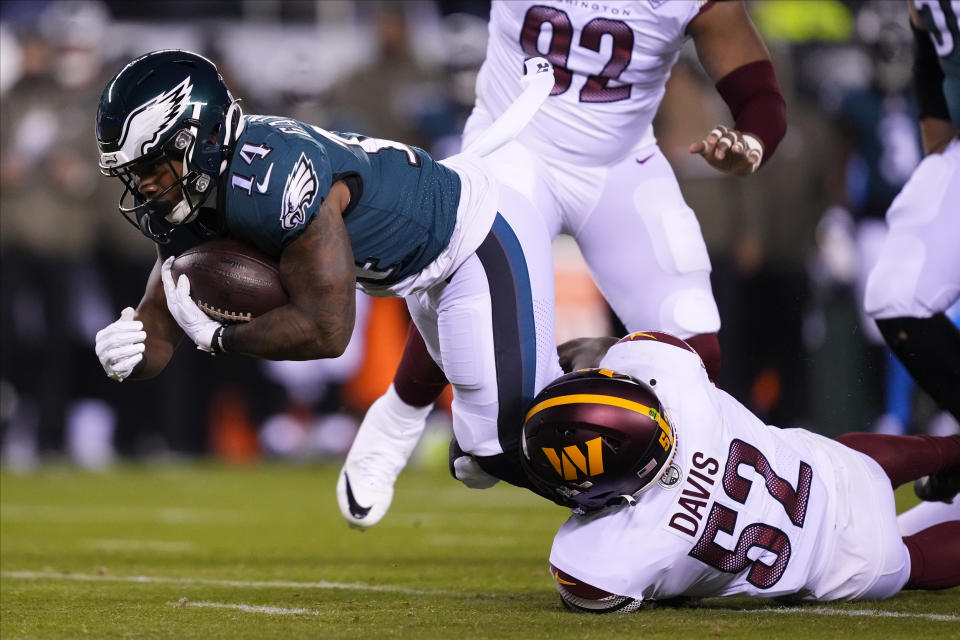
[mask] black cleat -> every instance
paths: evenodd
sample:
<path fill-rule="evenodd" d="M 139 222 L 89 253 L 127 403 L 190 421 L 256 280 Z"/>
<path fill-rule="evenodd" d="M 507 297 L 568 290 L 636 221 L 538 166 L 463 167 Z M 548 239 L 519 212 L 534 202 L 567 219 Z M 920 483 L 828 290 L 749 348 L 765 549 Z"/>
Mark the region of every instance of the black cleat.
<path fill-rule="evenodd" d="M 925 501 L 937 501 L 950 503 L 960 491 L 960 467 L 952 467 L 939 473 L 923 477 L 914 482 L 914 491 L 918 498 Z"/>

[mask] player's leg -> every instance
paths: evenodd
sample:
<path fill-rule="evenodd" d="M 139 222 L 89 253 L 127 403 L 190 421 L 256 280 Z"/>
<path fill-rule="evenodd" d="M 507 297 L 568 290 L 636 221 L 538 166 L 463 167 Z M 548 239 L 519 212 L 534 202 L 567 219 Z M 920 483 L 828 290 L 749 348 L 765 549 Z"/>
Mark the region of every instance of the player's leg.
<path fill-rule="evenodd" d="M 902 316 L 877 320 L 877 325 L 891 349 L 919 384 L 943 408 L 960 420 L 960 336 L 960 330 L 941 312 L 925 318 Z"/>
<path fill-rule="evenodd" d="M 477 252 L 460 267 L 449 282 L 416 296 L 420 307 L 409 306 L 430 353 L 439 361 L 453 388 L 453 427 L 456 440 L 463 451 L 471 455 L 486 473 L 524 487 L 527 483 L 517 463 L 523 414 L 536 392 L 560 373 L 553 330 L 554 318 L 552 255 L 549 238 L 535 212 L 528 210 L 528 202 L 508 187 L 503 189 L 499 218 Z M 433 324 L 430 314 L 435 312 L 437 320 Z"/>
<path fill-rule="evenodd" d="M 960 436 L 956 435 L 943 437 L 923 435 L 905 436 L 855 432 L 837 436 L 837 441 L 872 458 L 879 464 L 890 479 L 893 488 L 927 475 L 940 473 L 949 470 L 960 471 Z"/>
<path fill-rule="evenodd" d="M 919 503 L 898 516 L 897 520 L 902 536 L 909 536 L 940 523 L 951 521 L 960 521 L 960 497 L 954 497 L 951 501 L 945 502 L 938 501 L 934 502 L 924 501 Z"/>
<path fill-rule="evenodd" d="M 416 358 L 416 366 L 401 362 L 397 376 L 384 395 L 373 402 L 366 412 L 342 467 L 337 484 L 337 496 L 342 515 L 352 527 L 366 529 L 380 521 L 387 512 L 392 501 L 394 485 L 399 474 L 406 465 L 424 430 L 426 419 L 433 407 L 433 397 L 420 404 L 424 388 L 417 385 L 415 381 L 424 379 L 422 374 L 407 375 L 413 369 L 426 370 L 428 375 L 440 370 L 427 353 L 419 334 L 412 324 L 407 343 L 415 346 L 409 350 Z M 447 384 L 440 371 L 441 389 Z"/>
<path fill-rule="evenodd" d="M 879 260 L 868 280 L 865 298 L 865 310 L 874 318 L 886 342 L 918 382 L 939 405 L 960 418 L 960 331 L 943 313 L 960 295 L 960 253 L 957 249 L 957 236 L 960 225 L 960 141 L 954 141 L 943 154 L 933 154 L 924 159 L 892 204 L 887 214 L 889 232 Z"/>
<path fill-rule="evenodd" d="M 904 589 L 944 589 L 960 585 L 960 519 L 935 525 L 903 539 L 910 555 L 911 565 L 910 576 Z"/>
<path fill-rule="evenodd" d="M 671 167 L 657 146 L 651 145 L 608 168 L 595 171 L 586 178 L 599 181 L 600 189 L 586 205 L 586 215 L 577 216 L 572 204 L 566 204 L 569 231 L 575 236 L 596 283 L 620 319 L 630 331 L 653 329 L 664 331 L 685 339 L 701 355 L 711 379 L 717 379 L 720 367 L 720 350 L 717 336 L 720 320 L 710 281 L 711 264 L 696 215 L 684 201 Z M 585 178 L 581 168 L 572 168 L 564 181 L 568 186 Z"/>
<path fill-rule="evenodd" d="M 387 406 L 401 412 L 410 407 L 426 407 L 433 404 L 443 391 L 448 382 L 441 369 L 430 356 L 415 324 L 411 323 L 403 353 L 392 385 L 401 404 L 391 400 Z M 527 147 L 511 141 L 487 157 L 487 164 L 500 182 L 514 188 L 536 205 L 536 211 L 541 212 L 552 238 L 559 230 L 560 222 L 556 206 L 549 193 L 544 187 L 540 163 Z M 463 137 L 466 146 L 491 124 L 492 120 L 483 108 L 478 105 L 467 122 Z"/>

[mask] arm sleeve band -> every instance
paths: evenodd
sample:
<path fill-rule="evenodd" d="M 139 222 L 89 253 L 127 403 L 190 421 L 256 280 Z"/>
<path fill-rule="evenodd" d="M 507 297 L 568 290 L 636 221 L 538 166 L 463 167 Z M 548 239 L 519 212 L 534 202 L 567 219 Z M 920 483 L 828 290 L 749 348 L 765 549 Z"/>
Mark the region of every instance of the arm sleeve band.
<path fill-rule="evenodd" d="M 614 612 L 627 613 L 635 611 L 642 606 L 642 601 L 630 597 L 615 595 L 582 582 L 551 565 L 551 574 L 555 582 L 563 604 L 566 608 L 576 612 L 591 613 L 610 613 Z"/>
<path fill-rule="evenodd" d="M 218 330 L 219 334 L 215 333 L 214 337 L 216 342 L 219 338 L 217 347 L 221 353 L 228 353 L 234 350 L 234 343 L 235 339 L 236 325 L 225 325 L 222 330 Z"/>
<path fill-rule="evenodd" d="M 932 41 L 928 32 L 911 24 L 914 37 L 914 88 L 917 101 L 919 120 L 930 117 L 949 121 L 951 117 L 943 92 L 943 85 L 944 75 L 941 67 Z"/>
<path fill-rule="evenodd" d="M 768 60 L 759 60 L 738 67 L 722 78 L 716 85 L 717 90 L 728 106 L 735 120 L 735 128 L 740 132 L 754 134 L 764 145 L 763 162 L 769 159 L 786 132 L 786 106 L 774 72 L 773 64 Z"/>

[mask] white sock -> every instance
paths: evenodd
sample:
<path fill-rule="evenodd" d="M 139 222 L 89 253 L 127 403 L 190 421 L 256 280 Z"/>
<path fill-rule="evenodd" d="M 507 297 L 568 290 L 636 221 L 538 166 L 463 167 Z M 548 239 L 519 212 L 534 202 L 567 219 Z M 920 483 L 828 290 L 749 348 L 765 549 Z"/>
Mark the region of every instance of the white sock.
<path fill-rule="evenodd" d="M 404 422 L 419 422 L 423 421 L 428 417 L 434 406 L 432 403 L 424 407 L 418 407 L 407 404 L 397 393 L 392 382 L 384 395 L 386 407 L 392 415 L 394 417 Z"/>
<path fill-rule="evenodd" d="M 924 501 L 905 512 L 898 517 L 898 522 L 902 535 L 907 536 L 911 535 L 942 522 L 960 520 L 960 496 L 953 498 L 952 503 Z"/>

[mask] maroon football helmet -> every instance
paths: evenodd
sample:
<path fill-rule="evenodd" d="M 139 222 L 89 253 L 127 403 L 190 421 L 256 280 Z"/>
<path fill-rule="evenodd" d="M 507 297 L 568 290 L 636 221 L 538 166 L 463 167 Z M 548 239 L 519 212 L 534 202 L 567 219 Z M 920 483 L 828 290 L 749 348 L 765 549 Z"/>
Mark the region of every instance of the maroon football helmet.
<path fill-rule="evenodd" d="M 636 496 L 656 483 L 671 461 L 676 447 L 676 436 L 664 417 L 658 397 L 649 386 L 629 376 L 604 369 L 586 369 L 566 374 L 545 387 L 536 397 L 526 417 L 522 435 L 522 463 L 529 479 L 539 493 L 561 505 L 587 512 L 623 501 L 633 502 Z"/>

